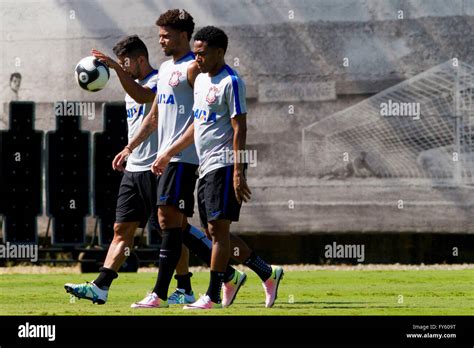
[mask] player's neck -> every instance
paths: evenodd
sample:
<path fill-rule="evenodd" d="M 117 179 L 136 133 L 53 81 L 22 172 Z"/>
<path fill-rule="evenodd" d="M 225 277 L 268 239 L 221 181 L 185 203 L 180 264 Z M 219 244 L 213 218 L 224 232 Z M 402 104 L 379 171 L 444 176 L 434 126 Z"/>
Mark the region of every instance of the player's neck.
<path fill-rule="evenodd" d="M 143 80 L 146 77 L 154 70 L 152 66 L 148 64 L 143 70 L 142 76 L 139 77 L 139 80 Z"/>
<path fill-rule="evenodd" d="M 191 51 L 189 47 L 189 46 L 187 47 L 183 47 L 180 51 L 175 54 L 173 54 L 173 61 L 176 62 L 183 58 L 185 56 Z"/>
<path fill-rule="evenodd" d="M 215 65 L 215 67 L 208 72 L 208 75 L 211 77 L 215 76 L 220 73 L 222 69 L 225 65 L 226 64 L 224 60 L 222 60 L 222 61 Z"/>

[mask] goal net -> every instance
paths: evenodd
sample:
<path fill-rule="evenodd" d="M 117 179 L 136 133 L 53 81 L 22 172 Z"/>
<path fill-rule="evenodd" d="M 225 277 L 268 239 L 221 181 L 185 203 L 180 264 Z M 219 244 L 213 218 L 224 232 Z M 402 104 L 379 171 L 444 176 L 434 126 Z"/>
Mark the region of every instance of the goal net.
<path fill-rule="evenodd" d="M 305 169 L 320 178 L 344 179 L 350 177 L 410 178 L 425 178 L 447 180 L 458 184 L 473 182 L 474 160 L 473 126 L 474 122 L 473 98 L 474 86 L 474 67 L 456 60 L 450 60 L 385 90 L 353 106 L 324 118 L 304 128 L 302 136 L 302 147 Z"/>

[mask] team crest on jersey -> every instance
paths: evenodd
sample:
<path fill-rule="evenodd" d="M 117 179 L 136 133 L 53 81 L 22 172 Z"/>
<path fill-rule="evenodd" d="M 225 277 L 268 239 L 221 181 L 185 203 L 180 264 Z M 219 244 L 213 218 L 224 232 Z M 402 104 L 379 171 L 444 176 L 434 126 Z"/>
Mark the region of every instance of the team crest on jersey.
<path fill-rule="evenodd" d="M 206 100 L 208 104 L 213 104 L 216 102 L 217 98 L 217 93 L 219 92 L 219 88 L 215 87 L 217 86 L 212 86 L 209 90 L 209 91 L 206 97 Z"/>
<path fill-rule="evenodd" d="M 178 71 L 174 71 L 171 76 L 169 81 L 169 85 L 172 87 L 174 87 L 178 86 L 179 82 L 180 82 L 179 78 L 181 77 L 182 73 Z"/>

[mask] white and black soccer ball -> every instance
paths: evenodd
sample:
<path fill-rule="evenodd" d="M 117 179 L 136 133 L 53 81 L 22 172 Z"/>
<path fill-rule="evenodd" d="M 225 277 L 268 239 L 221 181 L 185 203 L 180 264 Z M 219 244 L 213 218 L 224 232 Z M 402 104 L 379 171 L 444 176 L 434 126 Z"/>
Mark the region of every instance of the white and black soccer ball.
<path fill-rule="evenodd" d="M 110 74 L 109 68 L 103 63 L 93 56 L 89 56 L 80 60 L 75 69 L 75 77 L 78 84 L 83 89 L 91 92 L 95 92 L 100 90 L 104 88 L 109 80 Z"/>

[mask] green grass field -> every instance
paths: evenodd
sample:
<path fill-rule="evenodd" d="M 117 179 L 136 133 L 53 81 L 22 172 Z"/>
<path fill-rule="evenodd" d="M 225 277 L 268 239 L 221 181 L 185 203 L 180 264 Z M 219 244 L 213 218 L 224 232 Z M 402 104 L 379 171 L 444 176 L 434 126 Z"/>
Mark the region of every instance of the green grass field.
<path fill-rule="evenodd" d="M 94 305 L 86 300 L 74 300 L 63 290 L 64 282 L 80 282 L 94 279 L 95 274 L 0 274 L 0 315 L 197 315 L 378 315 L 474 315 L 474 269 L 467 270 L 419 270 L 397 271 L 358 270 L 287 271 L 281 284 L 278 299 L 274 307 L 270 309 L 264 308 L 264 293 L 259 279 L 249 270 L 249 278 L 233 305 L 229 308 L 211 311 L 184 311 L 181 306 L 172 306 L 168 309 L 148 310 L 134 310 L 129 307 L 132 302 L 142 299 L 154 283 L 156 275 L 152 273 L 121 274 L 112 286 L 108 302 L 104 305 Z M 205 272 L 196 272 L 192 279 L 195 293 L 204 292 L 207 287 L 209 274 Z"/>

